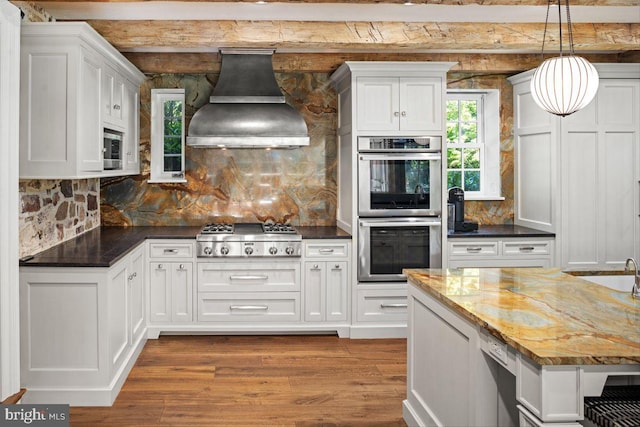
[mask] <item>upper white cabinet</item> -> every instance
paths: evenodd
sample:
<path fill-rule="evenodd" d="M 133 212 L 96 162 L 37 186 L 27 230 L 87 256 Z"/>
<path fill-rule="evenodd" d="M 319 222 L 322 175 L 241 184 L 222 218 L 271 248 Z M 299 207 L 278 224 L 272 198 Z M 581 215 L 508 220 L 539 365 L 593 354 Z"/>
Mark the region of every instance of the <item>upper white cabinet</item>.
<path fill-rule="evenodd" d="M 442 130 L 443 77 L 358 77 L 357 82 L 357 131 L 407 131 L 430 132 Z"/>
<path fill-rule="evenodd" d="M 20 178 L 79 178 L 113 176 L 139 173 L 139 87 L 145 76 L 85 22 L 62 23 L 25 23 L 21 29 L 20 170 Z M 121 167 L 114 169 L 104 169 L 105 148 L 103 134 L 105 128 L 122 132 Z"/>
<path fill-rule="evenodd" d="M 596 64 L 600 77 L 600 86 L 595 99 L 584 109 L 562 119 L 542 111 L 532 100 L 529 85 L 532 72 L 523 73 L 509 79 L 514 84 L 515 172 L 515 223 L 526 226 L 556 233 L 557 265 L 566 270 L 603 270 L 622 269 L 627 258 L 640 256 L 640 64 Z"/>
<path fill-rule="evenodd" d="M 447 62 L 387 62 L 367 61 L 357 62 L 347 61 L 333 74 L 331 78 L 338 91 L 340 97 L 339 106 L 339 133 L 349 132 L 361 135 L 386 136 L 390 135 L 409 136 L 440 134 L 444 130 L 443 109 L 446 87 L 446 72 L 455 64 Z"/>

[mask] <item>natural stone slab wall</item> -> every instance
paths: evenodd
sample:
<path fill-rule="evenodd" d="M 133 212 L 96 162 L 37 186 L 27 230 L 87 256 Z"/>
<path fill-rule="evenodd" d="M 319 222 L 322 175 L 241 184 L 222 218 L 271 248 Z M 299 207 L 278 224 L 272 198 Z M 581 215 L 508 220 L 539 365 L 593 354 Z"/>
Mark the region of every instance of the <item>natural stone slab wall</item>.
<path fill-rule="evenodd" d="M 100 225 L 99 194 L 99 178 L 83 180 L 21 180 L 19 184 L 20 202 L 19 228 L 20 242 L 20 257 L 30 255 L 42 251 Z"/>

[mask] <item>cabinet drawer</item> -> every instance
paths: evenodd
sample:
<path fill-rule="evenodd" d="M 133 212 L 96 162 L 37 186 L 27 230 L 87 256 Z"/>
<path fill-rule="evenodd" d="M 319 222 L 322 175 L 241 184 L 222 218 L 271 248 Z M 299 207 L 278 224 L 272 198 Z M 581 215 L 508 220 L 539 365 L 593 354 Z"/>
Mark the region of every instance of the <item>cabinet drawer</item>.
<path fill-rule="evenodd" d="M 305 257 L 344 257 L 348 255 L 348 243 L 311 243 L 305 245 Z"/>
<path fill-rule="evenodd" d="M 454 256 L 497 256 L 499 248 L 498 241 L 480 239 L 476 242 L 463 242 L 449 241 L 449 255 Z"/>
<path fill-rule="evenodd" d="M 538 255 L 547 255 L 551 253 L 550 247 L 551 245 L 550 241 L 502 241 L 502 252 L 504 256 L 515 256 Z"/>
<path fill-rule="evenodd" d="M 199 292 L 260 292 L 283 291 L 300 291 L 300 262 L 295 263 L 219 263 L 198 263 L 197 279 Z"/>
<path fill-rule="evenodd" d="M 194 244 L 190 242 L 181 243 L 173 242 L 169 242 L 165 243 L 150 243 L 150 247 L 149 254 L 150 258 L 189 258 L 193 257 L 194 249 Z"/>
<path fill-rule="evenodd" d="M 408 313 L 407 304 L 408 300 L 406 290 L 402 291 L 394 290 L 359 290 L 357 293 L 357 320 L 363 322 L 376 322 L 397 321 L 406 322 Z"/>
<path fill-rule="evenodd" d="M 198 298 L 198 321 L 247 322 L 267 322 L 300 321 L 300 297 L 298 292 L 283 292 L 273 293 L 267 296 L 251 294 L 231 293 L 199 293 Z"/>

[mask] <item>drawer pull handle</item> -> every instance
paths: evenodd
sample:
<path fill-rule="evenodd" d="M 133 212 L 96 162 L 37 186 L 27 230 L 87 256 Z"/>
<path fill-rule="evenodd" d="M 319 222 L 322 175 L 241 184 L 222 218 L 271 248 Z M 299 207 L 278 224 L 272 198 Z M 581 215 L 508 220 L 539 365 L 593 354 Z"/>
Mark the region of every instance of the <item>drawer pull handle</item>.
<path fill-rule="evenodd" d="M 251 310 L 255 311 L 256 310 L 268 310 L 268 306 L 258 305 L 231 305 L 229 310 L 237 310 L 241 311 L 243 310 L 247 311 Z"/>
<path fill-rule="evenodd" d="M 482 248 L 480 247 L 468 247 L 467 246 L 466 251 L 472 253 L 477 253 L 482 251 Z"/>
<path fill-rule="evenodd" d="M 231 280 L 268 280 L 268 276 L 266 275 L 232 275 L 228 278 Z"/>
<path fill-rule="evenodd" d="M 332 254 L 334 251 L 334 249 L 330 248 L 321 248 L 320 250 L 319 248 L 319 253 L 328 254 Z"/>
<path fill-rule="evenodd" d="M 177 254 L 178 252 L 178 250 L 176 249 L 164 249 L 164 253 L 167 254 Z"/>
<path fill-rule="evenodd" d="M 382 308 L 406 308 L 409 306 L 405 303 L 381 303 L 380 306 Z"/>
<path fill-rule="evenodd" d="M 531 246 L 526 246 L 528 247 L 521 247 L 520 246 L 519 251 L 524 252 L 530 252 L 534 251 L 535 248 Z"/>

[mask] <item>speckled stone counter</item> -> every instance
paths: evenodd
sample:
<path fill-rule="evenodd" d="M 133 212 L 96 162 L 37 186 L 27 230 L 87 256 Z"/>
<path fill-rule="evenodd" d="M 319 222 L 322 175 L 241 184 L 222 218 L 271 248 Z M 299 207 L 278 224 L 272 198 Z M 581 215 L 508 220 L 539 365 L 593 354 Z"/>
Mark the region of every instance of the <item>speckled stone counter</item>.
<path fill-rule="evenodd" d="M 557 269 L 517 268 L 485 268 L 481 269 L 421 270 L 404 270 L 409 282 L 471 322 L 477 325 L 537 363 L 544 365 L 640 364 L 640 299 L 635 299 L 627 292 L 619 292 L 564 273 Z"/>
<path fill-rule="evenodd" d="M 146 239 L 194 239 L 202 227 L 190 226 L 142 226 L 128 227 L 108 226 L 106 227 L 98 227 L 79 236 L 36 254 L 32 257 L 25 257 L 20 262 L 20 266 L 55 267 L 110 267 Z M 317 227 L 295 227 L 304 239 L 350 239 L 351 235 L 336 227 L 321 226 Z"/>

